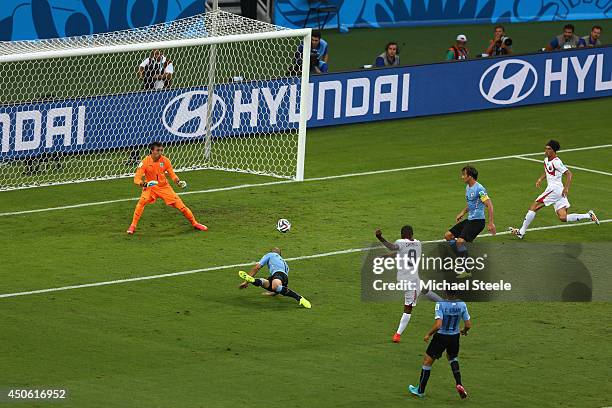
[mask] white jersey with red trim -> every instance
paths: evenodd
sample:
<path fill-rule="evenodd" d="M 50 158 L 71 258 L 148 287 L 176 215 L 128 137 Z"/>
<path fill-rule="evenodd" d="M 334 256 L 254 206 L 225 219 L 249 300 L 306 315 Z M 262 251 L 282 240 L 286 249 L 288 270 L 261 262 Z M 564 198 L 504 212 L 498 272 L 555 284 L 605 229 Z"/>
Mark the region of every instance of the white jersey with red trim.
<path fill-rule="evenodd" d="M 421 260 L 422 248 L 421 242 L 415 239 L 414 240 L 404 239 L 399 239 L 394 242 L 397 247 L 397 254 L 400 258 L 397 268 L 397 281 L 408 281 L 418 283 L 420 282 L 419 273 L 419 265 Z"/>
<path fill-rule="evenodd" d="M 554 190 L 558 191 L 563 189 L 563 174 L 568 170 L 559 157 L 555 156 L 555 157 L 549 160 L 547 156 L 544 160 L 544 167 L 546 175 L 547 183 L 547 190 Z"/>

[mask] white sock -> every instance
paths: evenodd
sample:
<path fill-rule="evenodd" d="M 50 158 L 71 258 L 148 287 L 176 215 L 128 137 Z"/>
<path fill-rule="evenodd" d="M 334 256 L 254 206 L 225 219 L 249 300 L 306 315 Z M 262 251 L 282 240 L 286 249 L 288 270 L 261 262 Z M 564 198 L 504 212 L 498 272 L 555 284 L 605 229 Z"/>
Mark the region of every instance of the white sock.
<path fill-rule="evenodd" d="M 582 220 L 589 219 L 590 221 L 591 217 L 590 214 L 587 213 L 583 214 L 578 214 L 572 213 L 574 214 L 568 214 L 567 217 L 567 222 L 574 222 Z"/>
<path fill-rule="evenodd" d="M 525 234 L 527 229 L 530 224 L 534 219 L 536 215 L 536 212 L 529 210 L 526 215 L 522 226 L 519 231 L 521 235 Z"/>
<path fill-rule="evenodd" d="M 403 313 L 399 326 L 397 330 L 397 333 L 401 335 L 407 326 L 410 320 L 411 316 L 411 314 Z"/>

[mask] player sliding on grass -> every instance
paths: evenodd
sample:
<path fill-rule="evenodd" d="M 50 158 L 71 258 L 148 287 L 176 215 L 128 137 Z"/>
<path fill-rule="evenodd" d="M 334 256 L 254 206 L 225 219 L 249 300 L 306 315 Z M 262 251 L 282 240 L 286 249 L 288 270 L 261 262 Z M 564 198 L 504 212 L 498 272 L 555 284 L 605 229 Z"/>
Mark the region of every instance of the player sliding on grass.
<path fill-rule="evenodd" d="M 248 274 L 243 271 L 239 271 L 239 277 L 245 281 L 238 287 L 242 289 L 246 288 L 250 283 L 256 286 L 259 286 L 271 292 L 294 298 L 301 306 L 310 309 L 312 304 L 305 298 L 288 288 L 288 276 L 289 268 L 286 262 L 282 257 L 280 248 L 275 247 L 269 253 L 265 254 L 259 262 L 257 262 Z M 254 278 L 258 271 L 266 265 L 269 270 L 269 275 L 267 279 L 258 278 Z"/>
<path fill-rule="evenodd" d="M 528 227 L 535 217 L 538 210 L 545 206 L 553 205 L 558 218 L 563 222 L 575 222 L 583 220 L 590 220 L 599 225 L 599 220 L 592 209 L 583 214 L 567 214 L 567 208 L 571 207 L 567 197 L 573 178 L 573 174 L 562 162 L 556 154 L 560 147 L 559 141 L 551 140 L 545 145 L 544 173 L 536 180 L 536 188 L 540 188 L 542 180 L 546 177 L 547 183 L 547 187 L 543 193 L 533 202 L 528 211 L 520 229 L 509 226 L 509 231 L 518 238 L 522 239 L 526 233 Z M 566 175 L 566 180 L 565 187 L 563 184 L 563 175 Z"/>
<path fill-rule="evenodd" d="M 445 233 L 445 239 L 455 250 L 458 256 L 467 257 L 467 251 L 466 242 L 472 242 L 485 227 L 485 207 L 488 209 L 489 221 L 487 228 L 491 235 L 496 235 L 496 228 L 494 222 L 494 214 L 492 200 L 490 199 L 484 186 L 477 182 L 478 176 L 478 171 L 473 166 L 465 166 L 461 172 L 461 177 L 466 186 L 466 196 L 467 205 L 456 217 L 457 224 Z M 463 278 L 471 276 L 471 272 L 464 272 L 457 276 Z M 461 221 L 467 212 L 469 218 Z"/>
<path fill-rule="evenodd" d="M 207 227 L 197 222 L 192 212 L 183 202 L 168 183 L 165 173 L 167 172 L 170 177 L 176 184 L 182 188 L 186 188 L 187 184 L 185 181 L 181 181 L 174 171 L 169 159 L 163 155 L 163 145 L 159 142 L 153 142 L 151 145 L 151 154 L 146 157 L 139 165 L 134 178 L 134 183 L 142 188 L 141 196 L 136 206 L 133 216 L 132 222 L 127 231 L 128 234 L 133 234 L 146 205 L 154 203 L 157 198 L 161 198 L 168 205 L 177 208 L 189 221 L 196 230 L 207 231 Z"/>
<path fill-rule="evenodd" d="M 471 327 L 471 319 L 465 303 L 456 298 L 456 292 L 447 290 L 447 299 L 437 302 L 435 308 L 435 322 L 432 328 L 424 337 L 424 341 L 428 343 L 433 334 L 432 339 L 428 346 L 423 360 L 423 364 L 418 386 L 409 385 L 409 392 L 421 398 L 425 396 L 425 389 L 431 372 L 431 368 L 435 360 L 440 358 L 445 350 L 456 384 L 456 389 L 462 399 L 465 399 L 468 395 L 462 383 L 458 360 L 460 335 L 467 335 Z M 463 330 L 459 330 L 460 320 L 464 320 L 464 326 Z"/>

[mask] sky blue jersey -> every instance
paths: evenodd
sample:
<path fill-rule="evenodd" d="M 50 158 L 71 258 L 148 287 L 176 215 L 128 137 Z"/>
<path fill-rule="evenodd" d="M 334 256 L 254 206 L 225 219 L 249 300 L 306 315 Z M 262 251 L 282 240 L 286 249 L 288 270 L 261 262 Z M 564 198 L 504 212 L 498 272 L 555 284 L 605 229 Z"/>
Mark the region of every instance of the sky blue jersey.
<path fill-rule="evenodd" d="M 455 335 L 460 333 L 460 321 L 462 320 L 466 321 L 471 319 L 467 309 L 465 302 L 458 300 L 444 300 L 436 303 L 435 310 L 435 320 L 442 319 L 442 325 L 438 332 L 439 334 L 448 335 Z"/>
<path fill-rule="evenodd" d="M 269 252 L 260 259 L 259 263 L 262 267 L 267 266 L 269 270 L 269 276 L 272 276 L 276 272 L 283 272 L 288 276 L 289 268 L 285 260 L 278 254 L 274 252 Z"/>
<path fill-rule="evenodd" d="M 485 207 L 484 203 L 489 199 L 486 189 L 480 183 L 476 182 L 473 186 L 466 185 L 466 198 L 468 210 L 468 220 L 485 219 Z"/>

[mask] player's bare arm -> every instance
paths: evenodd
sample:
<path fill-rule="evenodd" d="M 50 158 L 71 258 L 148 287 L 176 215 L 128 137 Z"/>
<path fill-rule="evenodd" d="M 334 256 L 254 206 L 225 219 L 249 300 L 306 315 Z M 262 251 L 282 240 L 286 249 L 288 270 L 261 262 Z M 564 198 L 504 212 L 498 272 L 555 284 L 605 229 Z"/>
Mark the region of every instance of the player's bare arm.
<path fill-rule="evenodd" d="M 563 197 L 567 197 L 573 178 L 573 174 L 568 168 L 567 170 L 564 174 L 565 178 L 564 189 L 563 187 L 562 195 Z"/>
<path fill-rule="evenodd" d="M 427 342 L 430 340 L 431 336 L 432 336 L 441 328 L 442 324 L 442 319 L 436 319 L 434 324 L 427 334 L 424 337 L 424 341 Z"/>
<path fill-rule="evenodd" d="M 383 237 L 382 232 L 380 229 L 376 229 L 375 234 L 377 238 L 385 247 L 391 251 L 396 251 L 399 249 L 398 245 L 389 242 Z"/>
<path fill-rule="evenodd" d="M 541 186 L 541 182 L 546 178 L 546 174 L 544 173 L 542 173 L 542 174 L 537 180 L 535 184 L 536 188 L 538 188 L 538 190 Z"/>
<path fill-rule="evenodd" d="M 461 335 L 467 336 L 470 329 L 471 329 L 472 325 L 471 320 L 468 320 L 464 322 L 464 328 L 460 331 Z"/>
<path fill-rule="evenodd" d="M 468 208 L 467 206 L 463 208 L 462 211 L 460 211 L 456 217 L 456 221 L 459 222 L 464 217 L 468 210 Z"/>
<path fill-rule="evenodd" d="M 484 203 L 487 208 L 488 211 L 489 221 L 487 228 L 489 232 L 493 235 L 497 234 L 496 233 L 496 228 L 494 222 L 494 211 L 492 201 L 489 197 Z"/>
<path fill-rule="evenodd" d="M 255 276 L 262 267 L 262 266 L 260 263 L 256 263 L 248 274 L 253 277 Z M 246 288 L 249 284 L 249 283 L 245 281 L 238 287 L 241 289 L 242 289 Z"/>

